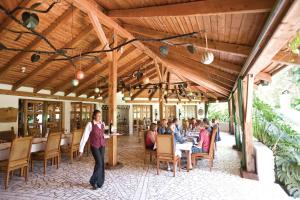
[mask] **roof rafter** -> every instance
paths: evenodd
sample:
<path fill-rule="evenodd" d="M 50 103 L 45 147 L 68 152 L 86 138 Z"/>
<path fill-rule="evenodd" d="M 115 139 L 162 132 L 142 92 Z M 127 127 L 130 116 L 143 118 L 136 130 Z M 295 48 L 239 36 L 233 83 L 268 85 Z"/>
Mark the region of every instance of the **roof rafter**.
<path fill-rule="evenodd" d="M 204 15 L 230 14 L 239 13 L 255 13 L 266 12 L 270 11 L 273 5 L 274 1 L 272 0 L 254 0 L 250 1 L 244 0 L 212 0 L 208 1 L 201 1 L 181 3 L 167 5 L 155 6 L 141 8 L 137 8 L 118 10 L 112 10 L 108 12 L 108 16 L 115 18 L 127 18 L 148 17 L 171 16 L 176 16 L 195 15 L 199 16 Z"/>

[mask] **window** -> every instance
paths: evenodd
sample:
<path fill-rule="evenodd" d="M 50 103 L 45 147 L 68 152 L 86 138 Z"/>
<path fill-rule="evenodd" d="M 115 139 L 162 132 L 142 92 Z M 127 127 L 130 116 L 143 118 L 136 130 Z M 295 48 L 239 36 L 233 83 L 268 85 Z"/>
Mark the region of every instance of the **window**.
<path fill-rule="evenodd" d="M 181 116 L 180 117 L 181 119 L 196 118 L 196 112 L 197 110 L 196 105 L 183 105 L 182 108 Z"/>
<path fill-rule="evenodd" d="M 134 105 L 133 108 L 133 120 L 137 122 L 137 120 L 144 120 L 144 123 L 145 121 L 146 125 L 149 125 L 151 123 L 152 119 L 152 106 L 150 105 Z"/>
<path fill-rule="evenodd" d="M 174 120 L 172 119 L 176 118 L 176 105 L 166 105 L 164 109 L 163 118 L 165 119 L 169 119 Z"/>

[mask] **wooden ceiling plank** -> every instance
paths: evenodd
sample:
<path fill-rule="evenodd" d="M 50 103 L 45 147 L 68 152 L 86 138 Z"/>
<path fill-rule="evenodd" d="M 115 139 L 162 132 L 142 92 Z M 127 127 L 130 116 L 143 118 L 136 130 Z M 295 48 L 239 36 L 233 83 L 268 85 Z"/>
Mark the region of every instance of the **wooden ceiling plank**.
<path fill-rule="evenodd" d="M 45 29 L 41 34 L 42 35 L 45 37 L 46 37 L 57 27 L 63 22 L 68 20 L 72 15 L 72 6 L 70 6 L 63 14 L 58 17 L 55 21 L 50 24 L 50 26 Z M 25 52 L 18 52 L 13 58 L 9 60 L 7 64 L 5 64 L 5 67 L 2 67 L 0 73 L 0 79 L 2 79 L 8 72 L 11 67 L 19 63 L 24 57 L 24 56 L 28 54 Z M 26 49 L 33 49 L 34 47 L 38 46 L 41 41 L 42 41 L 40 37 L 36 36 L 34 40 L 31 41 L 29 45 L 27 45 Z"/>
<path fill-rule="evenodd" d="M 169 16 L 202 15 L 209 15 L 241 13 L 252 13 L 269 12 L 274 4 L 274 0 L 254 0 L 250 1 L 244 0 L 211 0 L 209 1 L 201 1 L 181 3 L 164 5 L 147 7 L 141 8 L 137 8 L 118 10 L 112 10 L 108 12 L 108 16 L 114 18 L 135 18 L 146 17 Z"/>
<path fill-rule="evenodd" d="M 212 51 L 225 53 L 242 57 L 247 57 L 251 51 L 251 47 L 243 45 L 223 42 L 211 40 L 208 40 L 208 49 Z M 122 26 L 127 30 L 130 32 L 146 37 L 155 38 L 160 38 L 172 36 L 175 35 L 169 33 L 157 31 L 152 29 L 146 28 L 144 27 L 127 24 L 123 24 Z M 178 43 L 189 43 L 193 44 L 198 48 L 204 50 L 206 47 L 205 41 L 201 39 L 197 38 L 176 38 L 171 40 L 173 41 L 171 42 Z"/>

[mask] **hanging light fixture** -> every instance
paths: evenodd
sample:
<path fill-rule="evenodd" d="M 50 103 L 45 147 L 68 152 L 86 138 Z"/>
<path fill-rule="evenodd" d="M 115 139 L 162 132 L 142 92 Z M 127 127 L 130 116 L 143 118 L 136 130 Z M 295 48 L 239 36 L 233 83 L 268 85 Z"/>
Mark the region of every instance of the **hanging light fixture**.
<path fill-rule="evenodd" d="M 149 77 L 145 77 L 143 80 L 144 85 L 145 84 L 148 84 L 150 81 Z"/>
<path fill-rule="evenodd" d="M 84 72 L 80 70 L 78 72 L 77 70 L 76 77 L 78 80 L 82 80 L 84 77 Z"/>
<path fill-rule="evenodd" d="M 79 80 L 75 79 L 72 80 L 72 85 L 75 87 L 79 85 Z"/>
<path fill-rule="evenodd" d="M 166 90 L 164 90 L 163 94 L 166 95 L 168 94 L 168 91 Z"/>
<path fill-rule="evenodd" d="M 26 67 L 24 66 L 21 67 L 21 72 L 24 73 L 26 72 Z"/>
<path fill-rule="evenodd" d="M 160 46 L 159 49 L 161 55 L 163 56 L 167 56 L 168 54 L 168 46 Z"/>
<path fill-rule="evenodd" d="M 205 36 L 206 46 L 205 51 L 202 53 L 200 61 L 202 61 L 200 62 L 207 65 L 212 63 L 214 59 L 214 56 L 212 52 L 208 50 L 207 34 L 205 32 Z"/>
<path fill-rule="evenodd" d="M 25 26 L 30 29 L 34 30 L 35 28 L 39 23 L 39 17 L 34 13 L 27 12 L 23 12 L 22 15 L 22 21 Z"/>
<path fill-rule="evenodd" d="M 100 94 L 100 90 L 97 86 L 94 90 L 94 92 L 98 94 L 99 92 Z"/>
<path fill-rule="evenodd" d="M 80 53 L 80 62 L 79 71 L 77 71 L 76 76 L 76 77 L 78 80 L 82 80 L 84 77 L 84 73 L 81 69 L 81 51 Z"/>
<path fill-rule="evenodd" d="M 31 58 L 31 62 L 38 62 L 40 58 L 40 55 L 36 54 L 32 54 Z"/>

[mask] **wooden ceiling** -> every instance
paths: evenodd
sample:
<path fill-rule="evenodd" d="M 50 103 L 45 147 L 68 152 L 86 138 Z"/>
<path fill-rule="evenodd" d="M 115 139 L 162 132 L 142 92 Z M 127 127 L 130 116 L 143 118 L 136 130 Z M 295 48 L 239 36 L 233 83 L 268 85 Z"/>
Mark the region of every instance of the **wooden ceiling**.
<path fill-rule="evenodd" d="M 113 29 L 116 29 L 120 42 L 137 37 L 143 37 L 160 38 L 180 34 L 205 31 L 208 37 L 208 47 L 213 53 L 215 58 L 213 63 L 209 65 L 200 64 L 201 53 L 205 47 L 204 37 L 183 38 L 175 39 L 174 42 L 193 43 L 197 48 L 197 53 L 191 54 L 182 46 L 171 46 L 167 57 L 162 57 L 159 52 L 160 43 L 150 42 L 136 42 L 125 46 L 118 60 L 118 78 L 122 77 L 141 67 L 146 68 L 146 76 L 150 77 L 152 83 L 161 81 L 160 76 L 168 76 L 169 82 L 191 81 L 193 85 L 188 88 L 192 90 L 200 90 L 207 98 L 220 99 L 227 99 L 245 62 L 257 40 L 275 2 L 274 0 L 217 0 L 203 1 L 171 0 L 146 0 L 142 1 L 130 0 L 61 0 L 48 14 L 38 14 L 40 22 L 36 29 L 37 32 L 41 33 L 58 48 L 74 48 L 68 53 L 74 55 L 84 51 L 97 50 L 104 48 L 107 43 L 112 43 Z M 58 56 L 54 55 L 42 55 L 39 62 L 34 63 L 30 61 L 31 53 L 4 51 L 0 51 L 0 82 L 13 85 L 12 90 L 16 90 L 22 86 L 33 87 L 35 94 L 43 89 L 50 90 L 52 95 L 62 90 L 66 95 L 74 93 L 78 96 L 85 94 L 89 97 L 96 96 L 93 90 L 97 82 L 102 81 L 100 76 L 108 77 L 108 65 L 111 59 L 109 54 L 100 54 L 101 64 L 91 60 L 75 61 L 76 66 L 84 71 L 85 77 L 76 88 L 71 85 L 75 70 L 73 66 L 67 61 L 50 61 Z M 9 29 L 21 31 L 25 29 L 0 11 L 0 35 L 1 43 L 12 48 L 24 48 L 34 50 L 50 50 L 49 46 L 38 37 L 24 34 L 19 40 L 15 41 L 17 35 L 7 30 Z M 256 81 L 266 78 L 282 68 L 289 63 L 282 61 L 287 52 L 283 50 L 276 56 L 263 70 L 263 74 L 258 75 Z M 1 1 L 0 4 L 10 11 L 18 5 L 28 8 L 39 0 L 12 0 L 10 1 Z M 136 97 L 157 96 L 159 91 L 152 93 L 144 91 L 137 93 Z M 139 82 L 133 78 L 127 78 L 126 82 L 136 86 Z M 20 19 L 23 10 L 19 10 L 15 14 L 16 18 Z M 44 9 L 53 2 L 49 0 L 42 4 Z M 95 9 L 94 14 L 87 15 L 87 9 Z M 103 89 L 102 97 L 107 97 L 107 90 Z M 104 32 L 99 31 L 99 23 L 102 24 Z M 26 71 L 22 72 L 22 67 L 26 67 Z"/>

